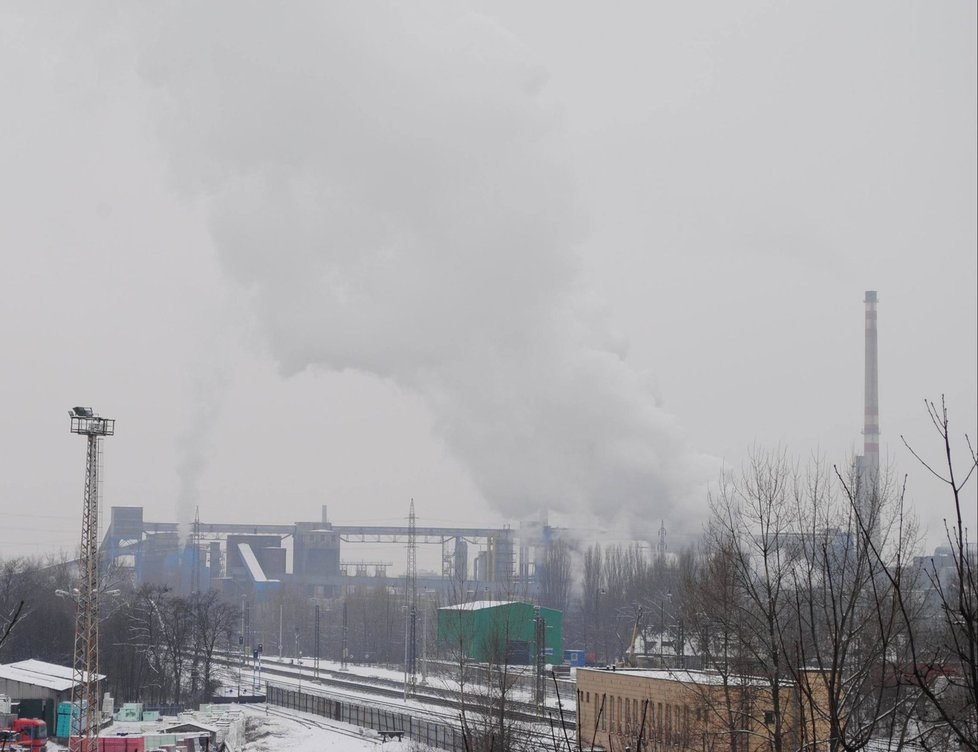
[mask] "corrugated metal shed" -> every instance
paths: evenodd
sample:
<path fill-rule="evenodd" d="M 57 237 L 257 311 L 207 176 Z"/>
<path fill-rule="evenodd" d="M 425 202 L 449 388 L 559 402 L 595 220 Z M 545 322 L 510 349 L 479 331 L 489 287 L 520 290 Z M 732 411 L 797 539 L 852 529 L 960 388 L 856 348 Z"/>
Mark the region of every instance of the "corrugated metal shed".
<path fill-rule="evenodd" d="M 71 691 L 74 683 L 73 668 L 32 659 L 0 665 L 0 694 L 4 694 L 21 703 L 20 710 L 22 716 L 43 718 L 52 734 L 56 731 L 55 714 L 57 703 L 71 700 Z M 103 680 L 105 675 L 96 675 L 97 680 Z"/>
<path fill-rule="evenodd" d="M 0 679 L 40 687 L 58 692 L 69 691 L 74 684 L 74 673 L 72 668 L 33 659 L 30 659 L 13 663 L 0 665 Z M 100 680 L 105 679 L 104 675 L 97 674 L 95 679 Z"/>
<path fill-rule="evenodd" d="M 527 664 L 535 660 L 538 648 L 534 620 L 536 611 L 532 604 L 516 601 L 476 601 L 441 607 L 438 612 L 438 640 L 441 651 L 454 659 L 460 654 L 472 660 L 491 663 Z M 562 658 L 562 613 L 554 609 L 540 608 L 539 613 L 545 622 L 543 652 L 548 662 L 559 662 Z"/>

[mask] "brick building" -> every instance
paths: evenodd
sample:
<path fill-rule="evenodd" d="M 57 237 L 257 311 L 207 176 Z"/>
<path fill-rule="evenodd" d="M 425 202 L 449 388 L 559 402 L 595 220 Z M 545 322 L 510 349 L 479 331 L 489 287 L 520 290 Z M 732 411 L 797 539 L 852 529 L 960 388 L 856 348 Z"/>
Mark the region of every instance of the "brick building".
<path fill-rule="evenodd" d="M 727 684 L 717 673 L 700 671 L 651 669 L 577 669 L 577 711 L 578 737 L 585 750 L 592 745 L 609 750 L 636 749 L 640 735 L 643 750 L 735 750 L 739 752 L 768 752 L 777 724 L 769 687 L 763 679 L 739 677 L 728 678 Z M 827 735 L 827 725 L 808 710 L 807 693 L 799 693 L 793 684 L 787 683 L 781 690 L 782 739 L 786 750 L 818 750 Z"/>

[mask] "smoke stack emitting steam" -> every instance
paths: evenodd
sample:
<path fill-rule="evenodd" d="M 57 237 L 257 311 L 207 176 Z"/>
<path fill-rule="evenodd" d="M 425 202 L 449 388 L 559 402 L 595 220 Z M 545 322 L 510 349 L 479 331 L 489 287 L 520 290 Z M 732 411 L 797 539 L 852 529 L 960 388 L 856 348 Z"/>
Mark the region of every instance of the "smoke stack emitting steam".
<path fill-rule="evenodd" d="M 435 418 L 436 429 L 491 504 L 506 516 L 525 518 L 542 509 L 591 515 L 652 537 L 660 518 L 677 527 L 678 505 L 701 500 L 701 482 L 714 476 L 716 465 L 690 451 L 675 422 L 657 403 L 647 378 L 628 367 L 622 345 L 577 279 L 581 212 L 553 134 L 554 111 L 544 103 L 545 73 L 515 38 L 489 20 L 447 4 L 415 11 L 411 5 L 311 4 L 272 14 L 261 5 L 192 5 L 148 12 L 140 73 L 162 91 L 162 131 L 176 183 L 207 204 L 209 225 L 224 269 L 247 290 L 274 355 L 286 375 L 311 367 L 361 370 L 393 381 L 422 395 Z"/>

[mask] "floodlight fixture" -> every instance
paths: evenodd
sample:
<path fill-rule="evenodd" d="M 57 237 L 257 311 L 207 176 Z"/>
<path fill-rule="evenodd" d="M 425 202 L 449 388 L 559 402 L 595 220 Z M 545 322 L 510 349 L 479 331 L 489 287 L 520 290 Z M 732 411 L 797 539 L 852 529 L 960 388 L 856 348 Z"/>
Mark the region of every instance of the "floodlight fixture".
<path fill-rule="evenodd" d="M 76 406 L 69 411 L 71 423 L 71 433 L 93 437 L 110 436 L 114 435 L 114 419 L 103 418 L 97 415 L 92 408 Z"/>

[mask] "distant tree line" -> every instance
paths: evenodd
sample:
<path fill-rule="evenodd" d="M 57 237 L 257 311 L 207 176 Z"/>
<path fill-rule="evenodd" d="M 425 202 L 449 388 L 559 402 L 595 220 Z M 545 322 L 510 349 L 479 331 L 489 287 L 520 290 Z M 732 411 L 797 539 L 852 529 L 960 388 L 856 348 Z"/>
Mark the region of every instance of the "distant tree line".
<path fill-rule="evenodd" d="M 100 672 L 107 675 L 106 688 L 116 698 L 142 701 L 153 704 L 201 702 L 209 698 L 216 685 L 214 657 L 236 625 L 240 609 L 221 600 L 216 590 L 180 598 L 161 586 L 130 587 L 124 579 L 101 598 L 102 618 L 100 625 Z M 17 621 L 0 647 L 0 662 L 6 663 L 34 658 L 69 666 L 73 663 L 75 605 L 71 597 L 70 566 L 65 560 L 16 558 L 0 562 L 0 611 L 8 623 L 23 602 Z"/>

